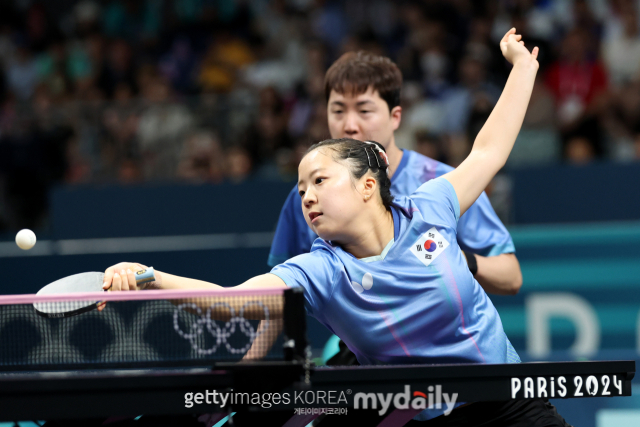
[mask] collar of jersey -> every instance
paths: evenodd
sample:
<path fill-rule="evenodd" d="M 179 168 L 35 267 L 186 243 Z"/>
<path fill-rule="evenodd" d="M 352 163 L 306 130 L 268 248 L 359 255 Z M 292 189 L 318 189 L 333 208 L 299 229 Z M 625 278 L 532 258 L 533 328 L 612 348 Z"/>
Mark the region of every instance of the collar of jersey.
<path fill-rule="evenodd" d="M 396 208 L 393 206 L 391 206 L 391 210 L 393 218 L 394 226 L 394 237 L 385 247 L 380 255 L 373 256 L 360 259 L 360 261 L 366 262 L 370 262 L 383 260 L 390 249 L 399 235 L 400 227 L 399 215 Z"/>
<path fill-rule="evenodd" d="M 406 166 L 408 162 L 410 154 L 409 155 L 410 151 L 408 150 L 400 149 L 403 153 L 401 160 L 391 179 L 392 183 L 396 177 L 400 175 L 400 174 Z"/>
<path fill-rule="evenodd" d="M 371 262 L 384 260 L 384 259 L 391 248 L 395 241 L 395 239 L 391 239 L 391 240 L 385 247 L 380 255 L 373 256 L 359 259 L 360 261 L 367 262 Z"/>

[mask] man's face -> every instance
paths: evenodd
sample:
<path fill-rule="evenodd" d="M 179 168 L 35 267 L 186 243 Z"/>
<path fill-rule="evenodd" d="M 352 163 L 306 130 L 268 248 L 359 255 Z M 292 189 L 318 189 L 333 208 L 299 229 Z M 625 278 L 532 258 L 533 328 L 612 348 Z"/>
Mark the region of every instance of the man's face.
<path fill-rule="evenodd" d="M 379 95 L 378 91 L 370 87 L 366 92 L 354 96 L 348 93 L 340 94 L 332 89 L 328 102 L 328 124 L 330 132 L 332 138 L 351 138 L 359 140 L 372 140 L 380 143 L 387 149 L 393 138 L 393 132 L 399 127 L 401 115 L 401 107 L 394 107 L 390 112 L 388 105 Z"/>

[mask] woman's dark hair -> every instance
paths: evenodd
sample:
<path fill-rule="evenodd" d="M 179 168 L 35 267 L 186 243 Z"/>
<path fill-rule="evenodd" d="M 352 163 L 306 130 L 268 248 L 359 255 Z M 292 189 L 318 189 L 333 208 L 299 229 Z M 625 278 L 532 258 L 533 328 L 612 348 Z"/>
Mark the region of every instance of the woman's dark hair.
<path fill-rule="evenodd" d="M 393 197 L 390 191 L 391 182 L 387 172 L 388 162 L 386 158 L 386 154 L 381 154 L 372 144 L 378 147 L 382 153 L 386 153 L 384 147 L 379 143 L 372 141 L 365 142 L 349 138 L 341 138 L 337 139 L 330 139 L 319 142 L 310 147 L 305 155 L 317 149 L 325 147 L 335 151 L 334 160 L 347 160 L 348 166 L 351 176 L 357 180 L 364 176 L 368 170 L 371 170 L 373 175 L 377 180 L 382 202 L 385 208 L 390 211 L 390 207 L 393 200 Z"/>

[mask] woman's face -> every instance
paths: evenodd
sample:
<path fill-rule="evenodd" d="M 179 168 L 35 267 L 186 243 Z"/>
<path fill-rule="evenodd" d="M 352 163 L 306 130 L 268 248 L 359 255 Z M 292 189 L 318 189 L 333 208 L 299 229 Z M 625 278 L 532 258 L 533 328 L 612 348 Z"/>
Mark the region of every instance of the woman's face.
<path fill-rule="evenodd" d="M 307 223 L 315 233 L 325 240 L 343 243 L 353 232 L 358 218 L 364 207 L 364 180 L 367 175 L 363 176 L 359 181 L 354 182 L 346 166 L 335 161 L 332 156 L 333 152 L 327 148 L 319 148 L 306 155 L 302 160 L 299 166 L 299 179 L 298 188 L 302 201 L 302 209 Z"/>

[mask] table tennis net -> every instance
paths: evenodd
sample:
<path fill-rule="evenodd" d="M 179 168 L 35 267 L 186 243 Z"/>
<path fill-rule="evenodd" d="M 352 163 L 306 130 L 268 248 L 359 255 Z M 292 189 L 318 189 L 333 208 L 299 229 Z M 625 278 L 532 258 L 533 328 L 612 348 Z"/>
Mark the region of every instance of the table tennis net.
<path fill-rule="evenodd" d="M 185 291 L 156 291 L 120 292 L 93 294 L 72 294 L 49 296 L 22 295 L 16 296 L 0 296 L 0 370 L 61 369 L 155 366 L 204 366 L 222 362 L 246 360 L 284 360 L 292 357 L 284 344 L 306 339 L 298 326 L 305 321 L 300 292 L 292 298 L 291 292 L 278 289 L 249 292 L 236 290 L 222 291 L 203 290 Z M 65 312 L 80 307 L 79 301 L 106 301 L 103 311 L 92 310 L 71 317 L 51 318 L 38 314 L 36 310 Z"/>

